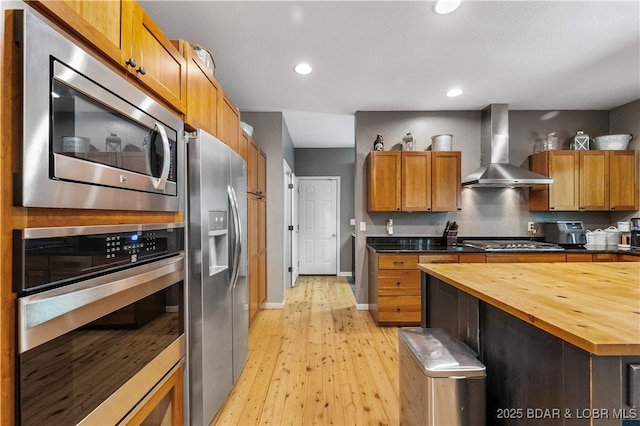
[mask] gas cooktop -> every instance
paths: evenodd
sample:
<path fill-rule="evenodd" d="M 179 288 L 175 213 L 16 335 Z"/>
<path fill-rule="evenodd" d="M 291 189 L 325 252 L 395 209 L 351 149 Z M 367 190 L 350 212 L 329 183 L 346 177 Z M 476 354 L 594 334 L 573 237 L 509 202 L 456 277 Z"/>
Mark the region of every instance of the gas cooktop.
<path fill-rule="evenodd" d="M 555 244 L 529 240 L 466 240 L 462 242 L 466 246 L 481 249 L 488 252 L 528 251 L 563 251 L 564 248 Z"/>

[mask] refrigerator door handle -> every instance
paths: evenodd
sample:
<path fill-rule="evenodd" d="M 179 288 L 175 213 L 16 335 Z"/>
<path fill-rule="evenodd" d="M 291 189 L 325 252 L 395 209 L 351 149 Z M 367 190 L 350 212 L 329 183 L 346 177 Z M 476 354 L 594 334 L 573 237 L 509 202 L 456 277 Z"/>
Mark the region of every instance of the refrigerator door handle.
<path fill-rule="evenodd" d="M 233 266 L 230 284 L 232 289 L 235 288 L 238 280 L 239 272 L 240 255 L 242 250 L 241 243 L 242 240 L 241 235 L 242 231 L 240 225 L 239 209 L 235 192 L 231 186 L 228 186 L 229 203 L 233 219 L 233 257 L 232 262 Z"/>

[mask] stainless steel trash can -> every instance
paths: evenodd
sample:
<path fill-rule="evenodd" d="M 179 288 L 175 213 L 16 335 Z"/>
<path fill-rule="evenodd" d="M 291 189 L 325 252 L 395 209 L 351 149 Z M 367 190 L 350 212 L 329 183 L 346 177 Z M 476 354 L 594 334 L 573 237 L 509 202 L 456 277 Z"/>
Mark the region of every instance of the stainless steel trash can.
<path fill-rule="evenodd" d="M 476 426 L 485 424 L 485 394 L 486 368 L 475 356 L 474 352 L 461 342 L 453 339 L 441 329 L 425 328 L 407 328 L 399 330 L 400 406 L 400 425 L 422 425 L 445 426 L 471 425 Z"/>

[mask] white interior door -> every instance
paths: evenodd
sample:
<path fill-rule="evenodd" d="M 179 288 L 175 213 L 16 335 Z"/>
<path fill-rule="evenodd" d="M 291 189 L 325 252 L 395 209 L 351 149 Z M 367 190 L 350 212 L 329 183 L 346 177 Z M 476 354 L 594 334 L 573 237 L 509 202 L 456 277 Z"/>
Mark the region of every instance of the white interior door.
<path fill-rule="evenodd" d="M 299 260 L 300 274 L 311 275 L 321 274 L 326 275 L 337 275 L 337 243 L 339 238 L 337 229 L 338 207 L 338 178 L 299 178 L 299 211 L 300 229 L 299 233 L 300 255 Z"/>
<path fill-rule="evenodd" d="M 292 250 L 291 254 L 292 262 L 292 281 L 291 285 L 295 286 L 297 278 L 299 274 L 299 218 L 298 209 L 299 195 L 298 197 L 299 189 L 299 180 L 292 172 L 292 178 L 293 188 L 291 192 L 292 196 L 292 224 L 294 229 L 291 234 L 292 240 Z"/>

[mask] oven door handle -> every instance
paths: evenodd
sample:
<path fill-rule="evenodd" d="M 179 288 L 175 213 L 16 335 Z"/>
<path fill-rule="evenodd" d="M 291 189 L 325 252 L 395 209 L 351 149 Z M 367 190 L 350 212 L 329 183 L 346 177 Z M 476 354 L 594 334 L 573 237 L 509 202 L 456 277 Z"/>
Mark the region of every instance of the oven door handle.
<path fill-rule="evenodd" d="M 142 299 L 185 279 L 184 264 L 185 255 L 180 255 L 94 278 L 67 286 L 24 297 L 18 299 L 18 352 L 22 353 L 78 328 L 116 310 Z"/>

